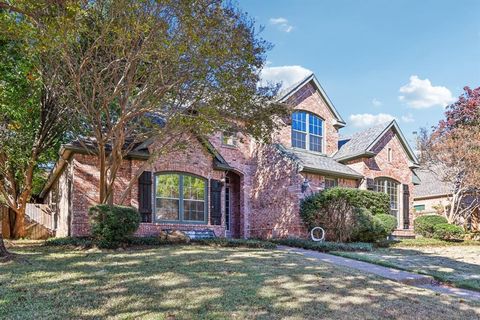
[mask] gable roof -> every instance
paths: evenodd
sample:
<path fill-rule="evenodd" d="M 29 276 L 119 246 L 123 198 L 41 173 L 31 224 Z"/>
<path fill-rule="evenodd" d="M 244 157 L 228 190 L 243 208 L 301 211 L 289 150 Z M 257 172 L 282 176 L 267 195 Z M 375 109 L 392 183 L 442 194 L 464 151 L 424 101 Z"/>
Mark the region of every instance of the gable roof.
<path fill-rule="evenodd" d="M 421 182 L 420 184 L 414 187 L 413 194 L 414 198 L 423 198 L 439 196 L 445 196 L 451 194 L 451 189 L 448 183 L 441 181 L 438 177 L 438 173 L 426 168 L 414 169 L 415 174 L 420 178 Z M 441 169 L 437 167 L 436 170 Z"/>
<path fill-rule="evenodd" d="M 316 77 L 313 73 L 299 81 L 280 93 L 278 100 L 280 102 L 284 102 L 298 91 L 304 86 L 308 83 L 312 83 L 312 84 L 320 94 L 326 103 L 331 112 L 333 113 L 337 121 L 338 122 L 334 125 L 338 127 L 343 127 L 347 124 L 345 122 L 329 98 Z"/>
<path fill-rule="evenodd" d="M 307 151 L 290 148 L 288 149 L 278 143 L 277 147 L 283 152 L 294 159 L 300 166 L 300 171 L 312 172 L 337 177 L 342 177 L 354 179 L 362 179 L 364 175 L 362 175 L 351 168 L 334 160 L 333 158 L 320 154 Z"/>
<path fill-rule="evenodd" d="M 402 132 L 396 121 L 392 120 L 391 122 L 378 125 L 353 134 L 352 137 L 340 139 L 339 142 L 347 142 L 342 144 L 338 151 L 337 151 L 333 157 L 338 161 L 344 161 L 360 157 L 373 157 L 375 154 L 372 150 L 379 140 L 391 129 L 397 134 L 404 149 L 411 161 L 411 167 L 418 167 L 418 160 Z"/>
<path fill-rule="evenodd" d="M 75 140 L 67 144 L 62 145 L 59 154 L 59 158 L 49 175 L 47 181 L 39 195 L 41 199 L 45 197 L 68 163 L 72 155 L 76 153 L 82 154 L 95 155 L 97 150 L 95 142 L 90 139 L 81 139 L 83 141 Z M 231 170 L 232 168 L 211 143 L 209 140 L 198 135 L 194 135 L 213 158 L 213 168 L 217 170 Z M 151 155 L 148 149 L 148 145 L 151 145 L 151 140 L 147 143 L 138 143 L 136 147 L 132 148 L 125 157 L 125 159 L 134 159 L 146 161 Z M 107 152 L 111 151 L 111 146 L 107 145 L 105 149 Z"/>

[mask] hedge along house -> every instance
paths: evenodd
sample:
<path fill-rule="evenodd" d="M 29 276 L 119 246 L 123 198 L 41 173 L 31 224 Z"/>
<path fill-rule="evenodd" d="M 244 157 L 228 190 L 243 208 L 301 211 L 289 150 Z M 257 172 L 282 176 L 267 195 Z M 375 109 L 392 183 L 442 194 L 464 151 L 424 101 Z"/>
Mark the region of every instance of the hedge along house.
<path fill-rule="evenodd" d="M 124 203 L 138 208 L 143 218 L 137 235 L 154 235 L 165 229 L 194 230 L 211 230 L 218 236 L 235 238 L 305 237 L 308 231 L 300 219 L 299 208 L 301 199 L 307 195 L 335 186 L 369 189 L 390 194 L 392 212 L 399 220 L 399 233 L 411 227 L 412 202 L 409 195 L 413 187 L 413 174 L 411 169 L 416 166 L 417 161 L 395 121 L 369 129 L 350 138 L 339 138 L 339 130 L 346 124 L 313 74 L 284 92 L 279 100 L 291 107 L 291 116 L 281 120 L 281 129 L 272 133 L 273 141 L 270 145 L 261 144 L 241 134 L 216 134 L 207 138 L 189 136 L 186 148 L 172 152 L 154 161 L 135 183 Z M 52 228 L 58 236 L 84 236 L 89 234 L 88 208 L 98 202 L 98 181 L 97 158 L 79 145 L 74 143 L 62 147 L 59 159 L 41 195 L 45 203 L 49 204 L 54 216 Z M 115 186 L 119 190 L 125 190 L 128 182 L 153 152 L 156 143 L 140 145 L 125 158 Z M 113 202 L 120 202 L 115 192 Z"/>

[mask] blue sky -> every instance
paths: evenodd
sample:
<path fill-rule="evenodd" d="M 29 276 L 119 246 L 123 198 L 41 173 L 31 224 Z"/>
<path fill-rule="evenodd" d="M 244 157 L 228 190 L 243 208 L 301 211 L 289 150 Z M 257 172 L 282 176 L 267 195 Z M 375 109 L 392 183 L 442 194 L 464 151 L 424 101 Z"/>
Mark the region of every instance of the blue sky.
<path fill-rule="evenodd" d="M 442 116 L 444 106 L 453 101 L 461 94 L 463 86 L 480 87 L 480 0 L 327 0 L 238 0 L 239 7 L 254 18 L 258 26 L 263 26 L 262 37 L 275 46 L 268 54 L 268 65 L 263 76 L 269 80 L 282 80 L 287 84 L 302 77 L 310 71 L 314 72 L 336 107 L 348 124 L 340 133 L 348 134 L 369 125 L 396 117 L 407 138 L 412 139 L 412 132 L 420 127 L 429 127 L 437 123 Z"/>

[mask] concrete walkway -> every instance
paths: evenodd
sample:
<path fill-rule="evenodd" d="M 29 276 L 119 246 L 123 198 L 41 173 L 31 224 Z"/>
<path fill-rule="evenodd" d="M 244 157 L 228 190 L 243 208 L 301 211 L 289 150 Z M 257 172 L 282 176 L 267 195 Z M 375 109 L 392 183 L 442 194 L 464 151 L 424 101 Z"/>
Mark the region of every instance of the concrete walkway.
<path fill-rule="evenodd" d="M 285 251 L 304 255 L 305 256 L 317 259 L 324 262 L 349 268 L 372 274 L 397 282 L 404 284 L 427 289 L 440 293 L 448 294 L 463 298 L 469 299 L 480 300 L 480 292 L 450 287 L 439 283 L 430 276 L 418 274 L 377 265 L 352 259 L 337 256 L 310 250 L 303 249 L 284 246 L 278 246 L 278 249 Z"/>

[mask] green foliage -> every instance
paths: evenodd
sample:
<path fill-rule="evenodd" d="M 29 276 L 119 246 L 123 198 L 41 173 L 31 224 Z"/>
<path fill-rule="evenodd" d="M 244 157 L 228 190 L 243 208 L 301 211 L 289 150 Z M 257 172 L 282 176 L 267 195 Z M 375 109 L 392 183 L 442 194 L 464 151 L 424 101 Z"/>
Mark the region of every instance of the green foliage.
<path fill-rule="evenodd" d="M 375 217 L 379 219 L 384 228 L 387 235 L 389 235 L 396 229 L 398 224 L 397 222 L 397 218 L 394 216 L 390 214 L 379 214 L 375 216 Z"/>
<path fill-rule="evenodd" d="M 117 247 L 121 243 L 127 241 L 139 227 L 140 221 L 140 215 L 135 208 L 122 206 L 98 205 L 90 208 L 89 213 L 92 230 L 92 234 L 100 247 L 111 248 Z"/>
<path fill-rule="evenodd" d="M 389 200 L 387 195 L 383 193 L 357 189 L 336 187 L 337 188 L 331 188 L 307 197 L 302 201 L 300 213 L 304 222 L 311 228 L 316 227 L 316 218 L 320 211 L 324 210 L 333 201 L 339 199 L 344 199 L 352 208 L 365 208 L 371 211 L 373 215 L 382 214 L 387 214 L 389 211 Z"/>
<path fill-rule="evenodd" d="M 445 217 L 437 215 L 426 215 L 418 217 L 414 220 L 414 229 L 415 233 L 423 236 L 429 238 L 433 237 L 434 231 L 434 226 L 438 224 L 443 224 L 448 223 L 447 219 Z"/>
<path fill-rule="evenodd" d="M 51 238 L 46 240 L 44 244 L 44 245 L 49 246 L 69 246 L 85 248 L 90 248 L 94 246 L 95 244 L 94 240 L 92 238 L 74 237 L 62 237 L 58 238 Z"/>
<path fill-rule="evenodd" d="M 205 245 L 209 246 L 228 247 L 236 247 L 253 248 L 274 249 L 276 248 L 276 244 L 267 241 L 250 239 L 238 239 L 216 238 L 212 238 L 208 239 L 192 239 L 191 242 L 193 244 Z"/>
<path fill-rule="evenodd" d="M 385 227 L 382 222 L 382 220 L 375 216 L 368 210 L 364 208 L 360 208 L 355 210 L 356 217 L 355 222 L 354 230 L 351 237 L 351 241 L 368 242 L 375 242 L 379 240 L 385 239 L 388 234 Z"/>
<path fill-rule="evenodd" d="M 328 242 L 316 242 L 303 239 L 299 239 L 289 238 L 287 239 L 276 239 L 271 241 L 277 244 L 288 246 L 301 248 L 311 250 L 322 252 L 337 251 L 372 251 L 374 246 L 370 243 L 354 242 L 350 243 Z"/>
<path fill-rule="evenodd" d="M 320 226 L 326 230 L 327 238 L 334 241 L 344 242 L 349 241 L 371 241 L 380 240 L 388 234 L 383 226 L 383 220 L 376 218 L 376 215 L 386 214 L 389 210 L 389 200 L 387 194 L 363 190 L 348 188 L 331 188 L 307 197 L 302 201 L 301 206 L 300 213 L 303 220 L 310 229 Z"/>
<path fill-rule="evenodd" d="M 446 240 L 451 240 L 462 239 L 464 234 L 464 231 L 462 227 L 456 225 L 445 223 L 442 223 L 434 225 L 433 230 L 433 236 L 435 239 Z"/>

